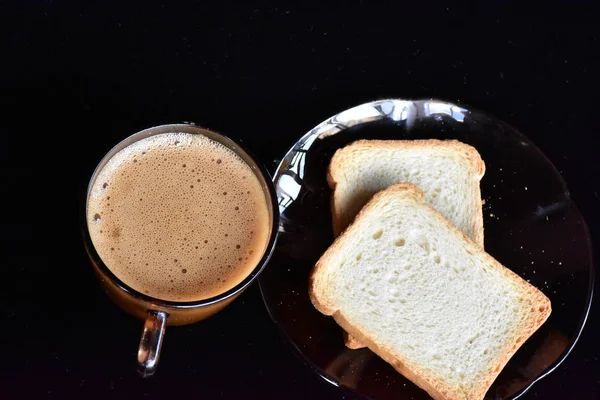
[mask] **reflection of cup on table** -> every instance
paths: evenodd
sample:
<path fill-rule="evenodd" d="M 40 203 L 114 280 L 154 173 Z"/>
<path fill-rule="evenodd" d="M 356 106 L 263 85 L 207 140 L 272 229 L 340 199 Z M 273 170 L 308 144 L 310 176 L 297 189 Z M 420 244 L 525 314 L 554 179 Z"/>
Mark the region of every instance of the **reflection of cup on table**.
<path fill-rule="evenodd" d="M 138 353 L 138 366 L 142 375 L 152 375 L 156 369 L 166 325 L 190 324 L 211 316 L 234 300 L 258 275 L 268 261 L 276 241 L 279 215 L 272 183 L 267 173 L 237 144 L 226 137 L 193 125 L 180 124 L 159 126 L 138 132 L 119 143 L 103 158 L 92 175 L 87 192 L 84 234 L 87 251 L 101 283 L 108 294 L 121 308 L 145 321 Z"/>

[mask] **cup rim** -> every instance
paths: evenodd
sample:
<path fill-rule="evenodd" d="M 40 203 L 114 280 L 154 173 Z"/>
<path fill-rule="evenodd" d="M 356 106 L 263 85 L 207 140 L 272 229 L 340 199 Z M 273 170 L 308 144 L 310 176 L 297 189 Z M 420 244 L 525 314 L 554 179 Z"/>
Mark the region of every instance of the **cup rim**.
<path fill-rule="evenodd" d="M 274 250 L 278 236 L 280 215 L 274 183 L 268 170 L 243 146 L 237 141 L 228 136 L 214 130 L 205 128 L 190 122 L 156 125 L 136 132 L 126 137 L 114 145 L 102 158 L 96 165 L 85 190 L 82 211 L 83 221 L 81 225 L 85 247 L 94 265 L 118 287 L 124 292 L 135 298 L 164 309 L 189 309 L 212 305 L 219 303 L 238 294 L 249 286 L 261 273 L 269 261 Z M 99 255 L 93 243 L 89 232 L 87 216 L 88 206 L 88 200 L 92 185 L 98 173 L 108 160 L 114 156 L 118 151 L 143 138 L 153 136 L 157 134 L 171 132 L 181 132 L 176 129 L 182 129 L 186 132 L 192 130 L 199 134 L 208 133 L 208 138 L 212 140 L 214 135 L 235 146 L 235 150 L 228 146 L 232 151 L 244 153 L 254 164 L 256 174 L 260 174 L 264 180 L 267 188 L 266 200 L 272 207 L 272 223 L 270 235 L 264 252 L 260 260 L 248 275 L 240 282 L 233 287 L 215 296 L 199 300 L 187 301 L 175 301 L 156 298 L 135 290 L 120 279 L 109 269 Z"/>

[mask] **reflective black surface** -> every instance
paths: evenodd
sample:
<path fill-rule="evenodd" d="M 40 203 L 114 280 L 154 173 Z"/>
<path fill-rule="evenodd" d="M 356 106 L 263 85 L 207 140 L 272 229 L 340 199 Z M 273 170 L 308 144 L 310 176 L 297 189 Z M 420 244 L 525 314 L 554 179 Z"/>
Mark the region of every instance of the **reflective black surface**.
<path fill-rule="evenodd" d="M 484 202 L 485 250 L 503 264 L 536 286 L 550 298 L 553 310 L 548 320 L 522 347 L 512 358 L 488 391 L 487 399 L 513 399 L 525 392 L 538 380 L 547 375 L 561 363 L 575 344 L 586 321 L 591 303 L 595 271 L 592 259 L 591 240 L 586 222 L 571 199 L 566 183 L 552 164 L 528 138 L 512 127 L 486 113 L 435 100 L 411 101 L 385 99 L 360 105 L 339 113 L 320 124 L 298 140 L 282 160 L 274 176 L 281 215 L 279 242 L 270 264 L 258 280 L 271 317 L 303 359 L 326 379 L 371 399 L 408 396 L 428 400 L 429 395 L 417 388 L 367 349 L 350 350 L 343 344 L 342 331 L 331 318 L 321 315 L 311 304 L 308 295 L 309 273 L 319 257 L 333 241 L 330 208 L 331 191 L 326 180 L 327 167 L 334 151 L 358 139 L 457 139 L 476 147 L 486 165 L 486 172 L 481 182 L 481 191 Z"/>
<path fill-rule="evenodd" d="M 597 98 L 599 59 L 598 1 L 568 0 L 544 3 L 493 1 L 461 7 L 448 3 L 350 0 L 339 2 L 148 1 L 141 2 L 20 0 L 0 2 L 0 321 L 2 399 L 128 399 L 202 398 L 211 399 L 353 400 L 355 396 L 326 382 L 299 358 L 270 319 L 256 281 L 234 303 L 210 319 L 191 326 L 167 330 L 159 372 L 150 380 L 139 380 L 134 362 L 141 331 L 140 322 L 118 309 L 97 286 L 81 238 L 78 209 L 96 163 L 119 139 L 150 126 L 191 121 L 240 141 L 270 172 L 296 140 L 325 118 L 355 105 L 381 98 L 438 98 L 483 109 L 522 131 L 557 167 L 591 231 L 596 255 L 600 252 L 600 123 Z M 597 399 L 600 393 L 600 307 L 593 301 L 589 319 L 575 348 L 556 370 L 536 384 L 520 399 Z"/>

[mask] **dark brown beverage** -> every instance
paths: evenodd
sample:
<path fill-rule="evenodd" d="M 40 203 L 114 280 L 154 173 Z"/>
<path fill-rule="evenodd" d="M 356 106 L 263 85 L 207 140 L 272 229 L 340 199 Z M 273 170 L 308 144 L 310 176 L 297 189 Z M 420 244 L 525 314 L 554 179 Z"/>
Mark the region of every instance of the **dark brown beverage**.
<path fill-rule="evenodd" d="M 195 301 L 215 296 L 234 287 L 248 276 L 260 261 L 268 244 L 271 226 L 267 202 L 263 189 L 254 172 L 240 157 L 227 147 L 202 135 L 186 133 L 161 133 L 138 141 L 124 148 L 108 161 L 99 173 L 91 189 L 88 201 L 87 222 L 91 239 L 102 261 L 124 283 L 134 289 L 155 298 L 174 301 Z"/>

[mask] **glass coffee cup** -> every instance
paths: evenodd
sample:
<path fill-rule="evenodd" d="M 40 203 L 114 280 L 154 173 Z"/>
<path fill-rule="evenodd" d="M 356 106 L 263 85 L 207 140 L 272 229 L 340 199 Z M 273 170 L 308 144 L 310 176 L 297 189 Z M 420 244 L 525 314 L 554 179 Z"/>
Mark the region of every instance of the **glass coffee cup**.
<path fill-rule="evenodd" d="M 144 322 L 137 358 L 138 370 L 142 376 L 150 376 L 156 371 L 166 326 L 191 324 L 211 316 L 232 302 L 257 278 L 270 258 L 277 239 L 279 215 L 274 187 L 269 175 L 238 143 L 223 135 L 192 124 L 170 124 L 148 128 L 126 138 L 111 149 L 98 164 L 88 184 L 83 229 L 84 243 L 96 275 L 105 292 L 118 306 Z"/>

